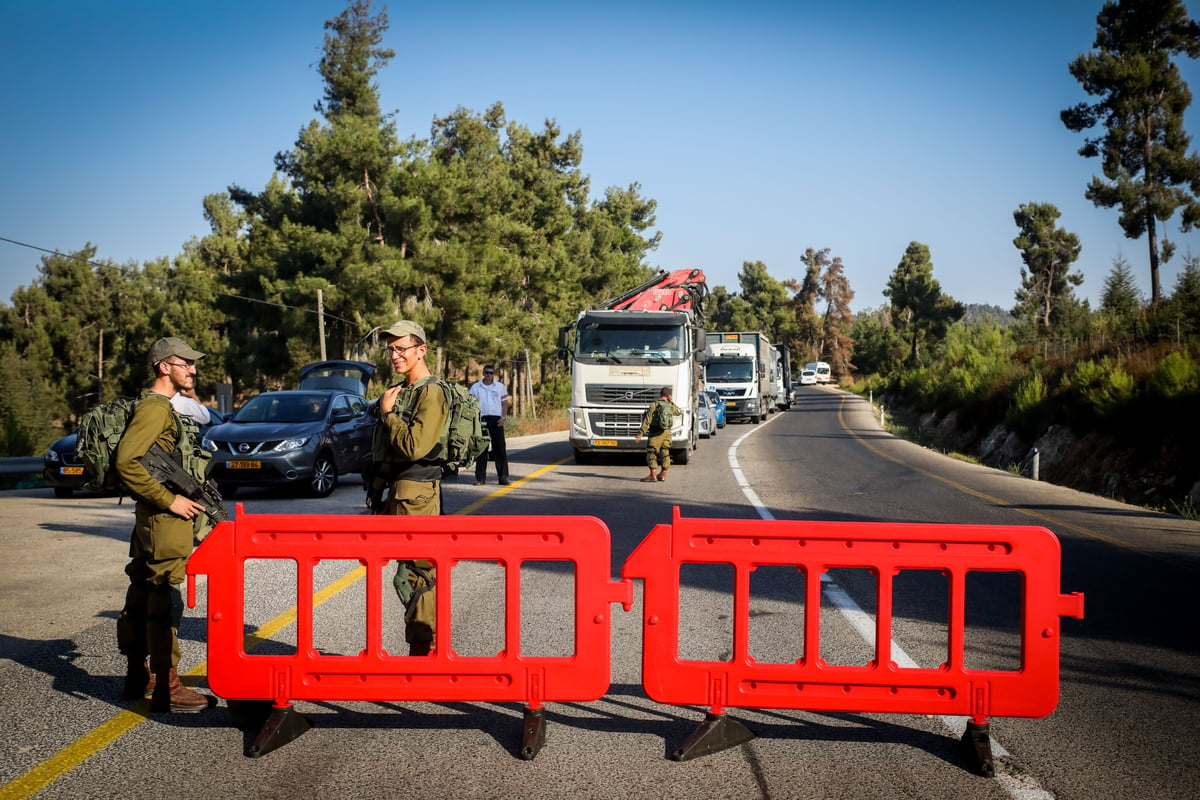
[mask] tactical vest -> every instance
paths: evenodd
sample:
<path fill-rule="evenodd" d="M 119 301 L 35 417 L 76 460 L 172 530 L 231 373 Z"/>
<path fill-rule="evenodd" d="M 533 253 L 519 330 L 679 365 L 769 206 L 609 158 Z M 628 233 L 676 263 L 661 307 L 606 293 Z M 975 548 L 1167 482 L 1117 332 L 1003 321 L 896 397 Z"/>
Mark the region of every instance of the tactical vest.
<path fill-rule="evenodd" d="M 440 479 L 442 475 L 440 455 L 441 444 L 435 444 L 432 450 L 419 460 L 401 460 L 389 441 L 387 428 L 382 419 L 374 428 L 372 443 L 372 475 L 390 483 L 401 478 L 416 481 L 431 481 Z M 391 414 L 400 414 L 405 422 L 410 424 L 416 412 L 417 404 L 423 389 L 429 386 L 436 388 L 437 380 L 436 376 L 429 376 L 402 388 Z"/>

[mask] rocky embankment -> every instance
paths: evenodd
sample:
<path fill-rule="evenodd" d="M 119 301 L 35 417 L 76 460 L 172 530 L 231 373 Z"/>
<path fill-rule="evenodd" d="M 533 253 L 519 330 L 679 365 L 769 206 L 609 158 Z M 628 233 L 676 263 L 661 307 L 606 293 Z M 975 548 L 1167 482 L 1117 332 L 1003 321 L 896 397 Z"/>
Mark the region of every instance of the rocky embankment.
<path fill-rule="evenodd" d="M 956 411 L 943 414 L 930 413 L 919 417 L 918 430 L 921 443 L 941 450 L 957 452 L 975 457 L 988 466 L 1030 474 L 1036 452 L 1040 479 L 1090 493 L 1170 511 L 1185 505 L 1200 510 L 1200 456 L 1183 442 L 1173 442 L 1166 431 L 1156 442 L 1123 440 L 1119 435 L 1095 433 L 1080 435 L 1062 425 L 1052 425 L 1030 442 L 1000 424 L 981 435 L 971 424 L 964 424 Z"/>

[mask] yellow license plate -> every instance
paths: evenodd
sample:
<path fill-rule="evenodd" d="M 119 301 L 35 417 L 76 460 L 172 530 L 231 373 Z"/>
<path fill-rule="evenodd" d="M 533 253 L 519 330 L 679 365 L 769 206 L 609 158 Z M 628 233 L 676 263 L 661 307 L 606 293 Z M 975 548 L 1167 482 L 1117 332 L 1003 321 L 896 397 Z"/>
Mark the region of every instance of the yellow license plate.
<path fill-rule="evenodd" d="M 598 447 L 617 447 L 619 443 L 615 440 L 607 439 L 598 439 L 593 441 L 593 446 Z"/>
<path fill-rule="evenodd" d="M 226 467 L 230 469 L 257 469 L 261 468 L 261 461 L 253 460 L 238 460 L 234 461 L 226 461 Z"/>
<path fill-rule="evenodd" d="M 64 475 L 76 476 L 83 475 L 83 467 L 79 466 L 74 467 L 61 467 L 61 474 Z"/>

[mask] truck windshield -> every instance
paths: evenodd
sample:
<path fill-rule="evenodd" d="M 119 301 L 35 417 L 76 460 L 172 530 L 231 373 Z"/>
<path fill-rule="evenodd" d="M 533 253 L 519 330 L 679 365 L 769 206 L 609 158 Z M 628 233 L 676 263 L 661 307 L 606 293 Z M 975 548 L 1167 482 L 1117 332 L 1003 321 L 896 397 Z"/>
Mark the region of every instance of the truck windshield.
<path fill-rule="evenodd" d="M 679 327 L 612 325 L 593 324 L 581 326 L 576 343 L 576 357 L 583 360 L 613 361 L 619 363 L 630 361 L 647 361 L 671 362 L 683 358 L 684 330 Z"/>
<path fill-rule="evenodd" d="M 719 359 L 709 359 L 705 367 L 706 380 L 710 383 L 728 383 L 749 382 L 753 381 L 753 362 L 749 360 Z"/>

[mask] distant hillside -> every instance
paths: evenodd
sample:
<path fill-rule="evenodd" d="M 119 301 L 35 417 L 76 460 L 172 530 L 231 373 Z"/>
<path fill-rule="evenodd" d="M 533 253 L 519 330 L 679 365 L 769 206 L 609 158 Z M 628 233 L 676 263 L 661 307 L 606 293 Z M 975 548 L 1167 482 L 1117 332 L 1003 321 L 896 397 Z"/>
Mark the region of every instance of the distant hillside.
<path fill-rule="evenodd" d="M 1017 320 L 1008 310 L 995 305 L 975 304 L 966 304 L 966 313 L 961 321 L 969 325 L 977 323 L 986 318 L 990 318 L 1002 326 L 1006 326 L 1016 324 Z"/>

